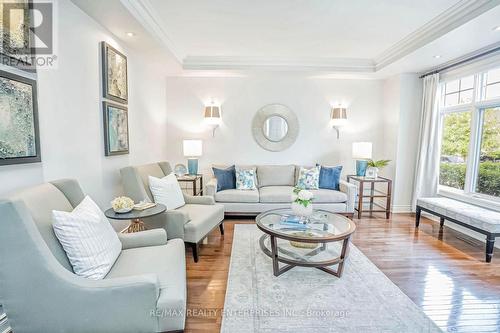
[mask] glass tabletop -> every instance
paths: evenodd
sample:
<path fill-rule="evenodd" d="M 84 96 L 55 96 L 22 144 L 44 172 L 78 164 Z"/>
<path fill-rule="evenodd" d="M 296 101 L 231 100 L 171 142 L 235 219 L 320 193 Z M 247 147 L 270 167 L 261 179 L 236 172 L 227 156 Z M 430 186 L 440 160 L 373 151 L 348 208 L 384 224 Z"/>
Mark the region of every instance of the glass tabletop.
<path fill-rule="evenodd" d="M 291 209 L 278 209 L 265 212 L 257 216 L 256 221 L 258 227 L 265 233 L 281 238 L 309 242 L 333 241 L 343 239 L 353 233 L 356 227 L 353 221 L 341 215 L 322 210 L 314 210 L 313 214 L 309 217 L 307 223 L 294 215 Z"/>

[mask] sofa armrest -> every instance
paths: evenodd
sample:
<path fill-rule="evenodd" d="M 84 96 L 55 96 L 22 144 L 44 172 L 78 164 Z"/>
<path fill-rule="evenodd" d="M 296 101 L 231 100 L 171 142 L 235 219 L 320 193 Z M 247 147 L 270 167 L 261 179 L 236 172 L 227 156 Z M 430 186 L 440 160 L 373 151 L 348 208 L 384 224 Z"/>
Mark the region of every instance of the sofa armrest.
<path fill-rule="evenodd" d="M 167 243 L 167 234 L 165 229 L 152 229 L 144 231 L 135 233 L 119 233 L 118 236 L 122 244 L 122 250 L 133 248 L 164 245 Z"/>
<path fill-rule="evenodd" d="M 204 193 L 208 196 L 212 196 L 213 197 L 217 191 L 217 180 L 214 176 L 214 178 L 210 179 L 208 183 L 206 184 L 205 191 Z"/>
<path fill-rule="evenodd" d="M 357 188 L 355 185 L 343 180 L 340 180 L 339 184 L 339 188 L 341 192 L 346 193 L 348 198 L 347 201 L 347 212 L 352 213 L 350 212 L 354 212 L 354 208 L 357 192 Z"/>
<path fill-rule="evenodd" d="M 215 203 L 213 196 L 203 195 L 205 196 L 195 196 L 184 194 L 184 199 L 186 204 L 193 204 L 210 205 L 214 205 Z"/>

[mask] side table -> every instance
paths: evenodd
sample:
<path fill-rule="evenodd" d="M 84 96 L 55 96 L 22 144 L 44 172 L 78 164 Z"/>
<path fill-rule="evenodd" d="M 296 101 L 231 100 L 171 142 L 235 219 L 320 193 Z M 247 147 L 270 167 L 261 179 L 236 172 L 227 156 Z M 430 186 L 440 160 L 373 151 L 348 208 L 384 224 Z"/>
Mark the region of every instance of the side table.
<path fill-rule="evenodd" d="M 178 182 L 191 183 L 192 185 L 192 195 L 195 196 L 202 195 L 203 193 L 203 175 L 199 174 L 197 175 L 192 175 L 176 176 L 178 181 Z M 197 184 L 199 181 L 199 191 L 197 185 Z"/>
<path fill-rule="evenodd" d="M 386 219 L 389 219 L 390 215 L 391 200 L 392 184 L 392 180 L 384 177 L 368 178 L 363 176 L 349 175 L 347 177 L 347 182 L 351 183 L 351 179 L 352 180 L 358 183 L 358 199 L 357 208 L 354 209 L 358 212 L 358 219 L 361 219 L 362 213 L 367 212 L 371 214 L 375 212 L 384 212 L 386 215 Z M 387 185 L 386 192 L 381 191 L 375 188 L 375 183 L 384 183 Z M 374 201 L 375 198 L 386 198 L 386 205 L 384 206 Z M 365 198 L 369 199 L 369 209 L 364 209 L 363 205 L 365 200 Z M 369 183 L 369 194 L 365 194 L 365 183 Z M 379 207 L 379 209 L 374 209 L 374 206 Z"/>
<path fill-rule="evenodd" d="M 105 216 L 108 218 L 118 220 L 131 220 L 130 226 L 121 232 L 126 233 L 131 233 L 138 232 L 146 230 L 144 223 L 142 220 L 144 218 L 151 217 L 162 213 L 166 211 L 166 206 L 162 204 L 157 204 L 153 207 L 142 210 L 133 210 L 127 213 L 116 213 L 111 207 L 105 211 Z"/>

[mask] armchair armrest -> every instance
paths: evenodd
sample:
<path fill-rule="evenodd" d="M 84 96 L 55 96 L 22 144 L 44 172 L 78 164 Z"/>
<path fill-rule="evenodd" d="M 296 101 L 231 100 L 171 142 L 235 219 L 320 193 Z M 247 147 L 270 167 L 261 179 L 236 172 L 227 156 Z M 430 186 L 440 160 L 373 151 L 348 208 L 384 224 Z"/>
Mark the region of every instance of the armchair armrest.
<path fill-rule="evenodd" d="M 167 243 L 167 234 L 165 229 L 153 229 L 135 233 L 128 233 L 124 234 L 119 232 L 118 236 L 122 244 L 122 250 L 133 248 L 164 245 Z"/>
<path fill-rule="evenodd" d="M 148 229 L 163 228 L 166 232 L 168 240 L 169 239 L 179 238 L 184 239 L 184 225 L 191 220 L 188 213 L 180 210 L 168 210 L 161 214 L 144 219 L 144 221 Z"/>
<path fill-rule="evenodd" d="M 348 198 L 347 201 L 347 212 L 352 213 L 350 212 L 354 212 L 354 208 L 356 197 L 357 191 L 357 187 L 353 184 L 351 184 L 344 180 L 340 180 L 339 184 L 339 188 L 341 192 L 346 193 Z"/>
<path fill-rule="evenodd" d="M 213 196 L 207 196 L 209 195 L 201 196 L 195 196 L 184 194 L 184 199 L 186 204 L 193 204 L 210 205 L 214 205 L 215 203 Z"/>
<path fill-rule="evenodd" d="M 205 193 L 208 196 L 214 196 L 217 191 L 217 180 L 214 176 L 214 178 L 210 179 L 206 185 L 204 194 Z"/>

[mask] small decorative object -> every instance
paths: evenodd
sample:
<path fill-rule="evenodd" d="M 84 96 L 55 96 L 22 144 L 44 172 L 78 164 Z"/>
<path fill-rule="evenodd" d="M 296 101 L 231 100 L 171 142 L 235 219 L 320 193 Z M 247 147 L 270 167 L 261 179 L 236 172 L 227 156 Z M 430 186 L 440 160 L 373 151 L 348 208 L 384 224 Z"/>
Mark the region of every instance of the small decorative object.
<path fill-rule="evenodd" d="M 213 136 L 214 138 L 216 129 L 220 126 L 221 120 L 221 111 L 220 107 L 215 105 L 213 101 L 212 101 L 211 105 L 205 107 L 204 116 L 204 122 L 208 125 L 212 127 L 212 138 Z"/>
<path fill-rule="evenodd" d="M 293 212 L 307 222 L 307 218 L 313 213 L 313 204 L 312 206 L 313 193 L 307 190 L 302 189 L 295 187 L 293 191 L 294 199 L 291 206 Z"/>
<path fill-rule="evenodd" d="M 191 175 L 198 175 L 198 159 L 202 154 L 202 140 L 183 140 L 183 148 L 184 156 L 188 158 L 188 173 Z"/>
<path fill-rule="evenodd" d="M 104 122 L 105 155 L 108 156 L 125 154 L 129 154 L 129 143 L 128 120 L 128 112 L 126 107 L 124 106 L 107 102 L 103 102 Z"/>
<path fill-rule="evenodd" d="M 111 203 L 113 210 L 117 213 L 127 213 L 131 211 L 134 207 L 134 201 L 128 197 L 124 196 L 120 196 L 120 197 L 115 198 Z"/>
<path fill-rule="evenodd" d="M 41 162 L 39 129 L 38 124 L 37 97 L 36 81 L 4 71 L 0 71 L 0 165 L 31 163 Z"/>
<path fill-rule="evenodd" d="M 126 56 L 105 42 L 101 42 L 102 64 L 102 75 L 103 97 L 109 99 L 122 103 L 127 103 L 128 97 L 127 66 L 127 60 Z"/>
<path fill-rule="evenodd" d="M 176 176 L 181 177 L 187 174 L 187 169 L 185 165 L 183 164 L 176 164 L 174 168 L 174 172 Z"/>
<path fill-rule="evenodd" d="M 372 142 L 354 142 L 352 145 L 352 154 L 356 161 L 356 176 L 365 176 L 366 172 L 366 169 L 368 165 L 368 161 L 372 156 Z"/>
<path fill-rule="evenodd" d="M 344 126 L 347 122 L 347 109 L 345 108 L 340 105 L 337 107 L 332 108 L 331 113 L 331 118 L 330 123 L 334 130 L 336 130 L 337 135 L 337 139 L 339 139 L 339 129 Z"/>
<path fill-rule="evenodd" d="M 318 247 L 318 243 L 309 243 L 294 241 L 289 241 L 290 245 L 297 248 L 310 249 L 314 249 Z M 308 231 L 302 231 L 298 232 L 295 232 L 291 234 L 297 236 L 302 237 L 313 237 L 314 235 L 312 232 Z"/>
<path fill-rule="evenodd" d="M 389 164 L 390 160 L 379 160 L 377 161 L 371 160 L 369 161 L 368 162 L 368 168 L 366 172 L 366 177 L 375 179 L 379 176 L 378 175 L 379 170 L 385 167 Z"/>

